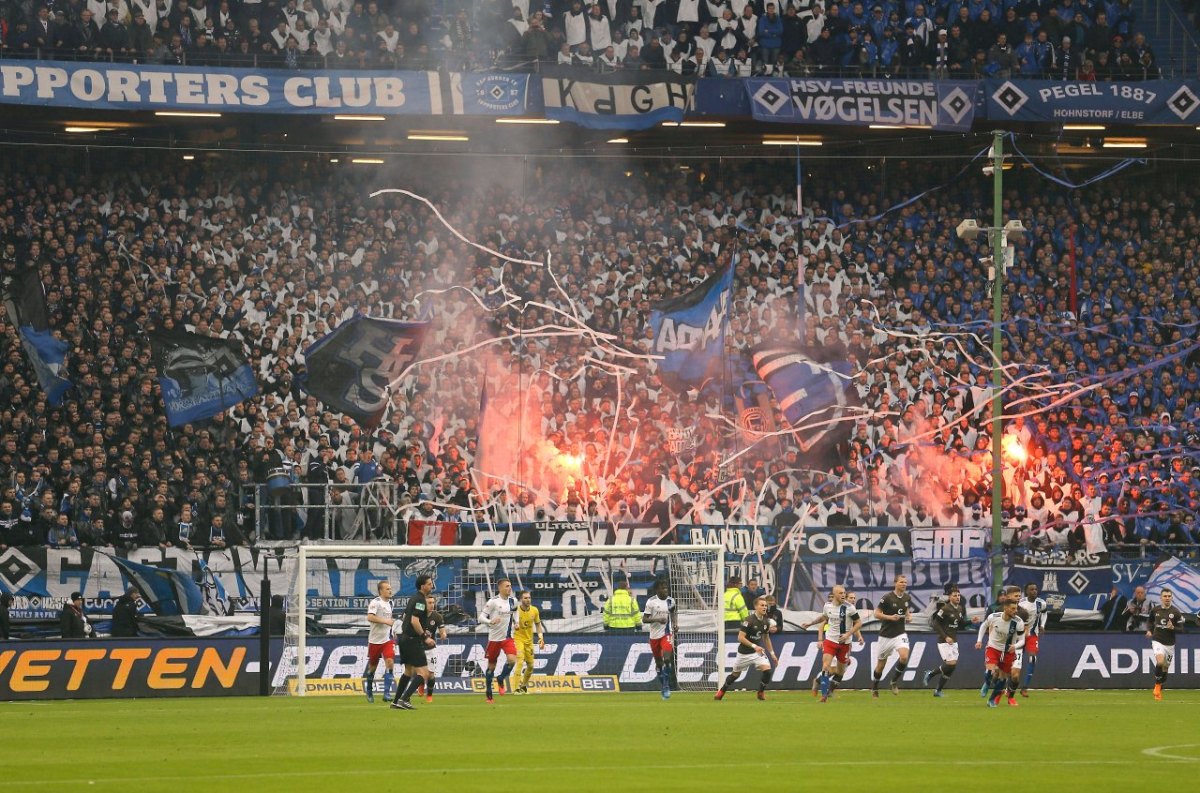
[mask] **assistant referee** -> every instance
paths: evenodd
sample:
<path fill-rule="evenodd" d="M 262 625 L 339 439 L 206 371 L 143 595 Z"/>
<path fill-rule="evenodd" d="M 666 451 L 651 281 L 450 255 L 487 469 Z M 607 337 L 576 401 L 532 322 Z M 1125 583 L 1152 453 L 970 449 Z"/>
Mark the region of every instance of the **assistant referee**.
<path fill-rule="evenodd" d="M 430 616 L 426 598 L 432 593 L 434 585 L 432 577 L 427 574 L 420 574 L 416 580 L 417 591 L 411 596 L 404 613 L 398 644 L 401 659 L 404 665 L 404 673 L 397 688 L 391 707 L 397 709 L 410 710 L 415 709 L 410 700 L 424 678 L 428 664 L 425 650 L 436 645 L 429 628 Z"/>

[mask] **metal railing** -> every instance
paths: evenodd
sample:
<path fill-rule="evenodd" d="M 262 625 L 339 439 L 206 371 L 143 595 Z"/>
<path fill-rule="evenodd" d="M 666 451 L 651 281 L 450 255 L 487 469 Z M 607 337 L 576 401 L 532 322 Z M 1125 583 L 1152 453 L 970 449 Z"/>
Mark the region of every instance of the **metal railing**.
<path fill-rule="evenodd" d="M 287 541 L 300 539 L 340 541 L 395 542 L 400 518 L 402 488 L 396 481 L 379 480 L 365 484 L 334 483 L 322 484 L 289 483 L 284 485 L 258 484 L 254 493 L 254 533 L 257 540 Z"/>
<path fill-rule="evenodd" d="M 1148 39 L 1152 30 L 1154 39 L 1151 43 L 1166 44 L 1167 52 L 1156 55 L 1164 74 L 1181 78 L 1196 77 L 1200 72 L 1200 44 L 1197 40 L 1194 22 L 1182 15 L 1173 0 L 1143 0 L 1142 6 L 1148 18 L 1140 20 L 1136 28 L 1144 28 Z"/>

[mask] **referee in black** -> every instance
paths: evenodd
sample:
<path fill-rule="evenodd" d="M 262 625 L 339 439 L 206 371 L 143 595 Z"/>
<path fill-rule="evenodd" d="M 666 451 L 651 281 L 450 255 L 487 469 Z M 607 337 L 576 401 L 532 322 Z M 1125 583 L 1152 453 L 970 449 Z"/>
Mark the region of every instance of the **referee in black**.
<path fill-rule="evenodd" d="M 391 707 L 395 709 L 414 710 L 410 700 L 422 681 L 428 665 L 426 649 L 436 646 L 429 628 L 430 617 L 427 599 L 434 589 L 433 578 L 427 574 L 420 574 L 416 580 L 416 592 L 411 596 L 404 613 L 398 644 L 401 661 L 404 665 L 404 673 L 397 687 Z"/>

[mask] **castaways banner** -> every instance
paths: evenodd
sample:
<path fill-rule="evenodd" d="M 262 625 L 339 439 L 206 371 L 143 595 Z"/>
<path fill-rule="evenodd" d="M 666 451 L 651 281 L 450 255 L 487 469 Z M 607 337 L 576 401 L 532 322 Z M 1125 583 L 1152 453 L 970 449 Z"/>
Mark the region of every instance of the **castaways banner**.
<path fill-rule="evenodd" d="M 861 126 L 876 125 L 928 127 L 940 131 L 969 131 L 974 123 L 978 83 L 956 81 L 750 78 L 745 81 L 753 118 L 757 121 L 797 124 L 819 124 Z"/>

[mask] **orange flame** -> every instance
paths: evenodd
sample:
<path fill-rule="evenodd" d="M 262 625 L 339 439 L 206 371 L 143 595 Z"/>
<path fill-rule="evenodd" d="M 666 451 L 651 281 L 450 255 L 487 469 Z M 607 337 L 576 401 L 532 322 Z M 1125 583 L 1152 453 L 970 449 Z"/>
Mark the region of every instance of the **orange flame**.
<path fill-rule="evenodd" d="M 1001 447 L 1002 455 L 1010 461 L 1019 465 L 1024 463 L 1027 458 L 1027 452 L 1016 437 L 1010 435 L 1003 438 Z"/>

